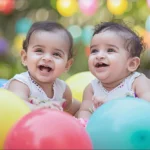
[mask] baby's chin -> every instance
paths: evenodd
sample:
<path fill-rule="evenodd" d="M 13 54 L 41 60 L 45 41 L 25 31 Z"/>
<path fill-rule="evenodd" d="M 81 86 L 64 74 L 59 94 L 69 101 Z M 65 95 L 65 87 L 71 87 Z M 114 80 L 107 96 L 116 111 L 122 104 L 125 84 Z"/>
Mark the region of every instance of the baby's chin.
<path fill-rule="evenodd" d="M 54 79 L 47 77 L 39 77 L 36 79 L 38 83 L 43 84 L 49 84 L 54 82 Z"/>

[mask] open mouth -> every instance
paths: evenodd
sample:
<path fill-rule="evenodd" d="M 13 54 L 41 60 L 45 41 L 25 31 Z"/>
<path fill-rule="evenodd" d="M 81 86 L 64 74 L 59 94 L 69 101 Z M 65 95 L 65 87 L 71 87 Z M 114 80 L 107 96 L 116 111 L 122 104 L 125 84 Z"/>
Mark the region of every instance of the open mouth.
<path fill-rule="evenodd" d="M 95 67 L 98 68 L 103 67 L 107 67 L 108 65 L 104 63 L 96 63 Z"/>
<path fill-rule="evenodd" d="M 39 69 L 42 71 L 47 70 L 45 71 L 49 72 L 53 69 L 51 67 L 42 65 L 39 65 Z"/>

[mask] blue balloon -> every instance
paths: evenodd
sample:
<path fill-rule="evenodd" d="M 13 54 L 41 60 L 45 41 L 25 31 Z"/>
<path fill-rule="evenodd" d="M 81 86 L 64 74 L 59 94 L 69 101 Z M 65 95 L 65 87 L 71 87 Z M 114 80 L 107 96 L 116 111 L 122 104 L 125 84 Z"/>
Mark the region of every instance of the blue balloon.
<path fill-rule="evenodd" d="M 124 98 L 112 100 L 98 108 L 93 114 L 89 120 L 86 129 L 92 141 L 94 149 L 115 149 L 113 150 L 120 149 L 118 150 L 125 149 L 150 149 L 150 103 L 144 100 L 137 98 L 129 97 Z"/>
<path fill-rule="evenodd" d="M 0 79 L 0 87 L 4 87 L 2 86 L 9 80 L 5 79 Z"/>
<path fill-rule="evenodd" d="M 148 32 L 150 32 L 150 16 L 148 16 L 145 23 L 145 27 Z"/>
<path fill-rule="evenodd" d="M 21 34 L 26 34 L 30 28 L 32 24 L 32 21 L 28 18 L 22 18 L 18 20 L 15 26 L 16 33 Z"/>
<path fill-rule="evenodd" d="M 86 44 L 86 46 L 90 45 L 91 40 L 93 35 L 94 30 L 94 26 L 90 25 L 88 25 L 84 27 L 82 31 L 82 40 L 85 46 Z"/>

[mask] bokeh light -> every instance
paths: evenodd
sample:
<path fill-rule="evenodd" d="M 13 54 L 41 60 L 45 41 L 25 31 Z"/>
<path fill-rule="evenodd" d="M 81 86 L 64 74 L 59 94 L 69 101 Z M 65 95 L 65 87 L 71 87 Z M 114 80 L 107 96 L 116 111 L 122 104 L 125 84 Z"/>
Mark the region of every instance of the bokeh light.
<path fill-rule="evenodd" d="M 97 7 L 97 0 L 79 0 L 79 6 L 82 13 L 86 15 L 94 15 L 95 11 L 96 13 Z"/>
<path fill-rule="evenodd" d="M 150 32 L 150 16 L 148 16 L 146 20 L 145 27 L 148 32 Z"/>
<path fill-rule="evenodd" d="M 57 0 L 56 6 L 59 13 L 63 16 L 68 17 L 73 15 L 77 10 L 78 4 L 77 5 L 77 0 Z"/>
<path fill-rule="evenodd" d="M 94 28 L 94 26 L 90 25 L 86 25 L 88 26 L 83 27 L 82 34 L 82 38 L 84 45 L 88 46 L 89 45 L 93 34 Z"/>
<path fill-rule="evenodd" d="M 84 71 L 88 71 L 88 62 L 87 62 L 90 51 L 89 47 L 91 40 L 93 32 L 94 26 L 99 23 L 107 21 L 116 21 L 122 23 L 122 20 L 128 26 L 132 29 L 136 31 L 139 35 L 143 37 L 144 41 L 147 45 L 144 51 L 149 51 L 150 47 L 150 18 L 150 0 L 87 0 L 0 0 L 0 65 L 8 64 L 10 71 L 6 76 L 4 70 L 0 74 L 0 78 L 5 77 L 9 78 L 16 74 L 20 72 L 25 71 L 25 68 L 21 65 L 20 60 L 20 52 L 22 48 L 22 43 L 29 29 L 33 22 L 38 21 L 55 21 L 63 25 L 71 34 L 73 38 L 75 55 L 75 60 L 72 66 L 68 72 L 61 76 L 65 80 L 76 73 Z M 150 70 L 149 59 L 150 57 L 142 57 L 142 62 L 145 62 L 138 68 L 144 70 L 146 69 Z M 10 68 L 13 68 L 12 71 Z M 5 70 L 5 66 L 3 69 Z"/>
<path fill-rule="evenodd" d="M 32 25 L 32 21 L 28 18 L 22 18 L 18 20 L 17 20 L 15 28 L 16 32 L 17 33 L 22 34 L 26 34 L 31 26 Z"/>
<path fill-rule="evenodd" d="M 24 39 L 25 40 L 26 35 L 24 34 L 19 34 L 15 36 L 13 44 L 14 48 L 17 53 L 21 53 L 19 52 L 24 48 L 22 47 L 23 43 Z"/>
<path fill-rule="evenodd" d="M 115 15 L 119 15 L 123 14 L 126 10 L 128 6 L 128 1 L 126 0 L 107 0 L 107 5 L 108 9 L 111 13 Z"/>
<path fill-rule="evenodd" d="M 3 54 L 7 52 L 9 47 L 8 42 L 6 39 L 0 37 L 0 54 Z"/>
<path fill-rule="evenodd" d="M 82 29 L 77 25 L 72 25 L 68 27 L 68 30 L 71 34 L 73 38 L 75 44 L 79 42 L 80 42 L 82 33 Z"/>

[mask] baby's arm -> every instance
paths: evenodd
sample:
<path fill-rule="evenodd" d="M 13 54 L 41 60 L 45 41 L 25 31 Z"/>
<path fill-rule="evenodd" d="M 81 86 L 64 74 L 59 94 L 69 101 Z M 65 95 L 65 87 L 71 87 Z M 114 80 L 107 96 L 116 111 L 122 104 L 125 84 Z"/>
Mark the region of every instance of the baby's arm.
<path fill-rule="evenodd" d="M 80 102 L 72 98 L 72 94 L 70 89 L 68 85 L 67 84 L 66 88 L 63 98 L 66 99 L 66 100 L 63 107 L 65 109 L 63 110 L 73 115 L 75 115 L 79 109 L 80 107 Z"/>
<path fill-rule="evenodd" d="M 90 113 L 90 109 L 92 109 L 93 105 L 92 100 L 93 94 L 93 90 L 91 84 L 89 84 L 85 89 L 83 95 L 83 100 L 81 104 L 81 106 L 78 113 L 78 118 L 82 118 L 88 120 L 92 113 L 91 111 Z"/>
<path fill-rule="evenodd" d="M 12 92 L 18 96 L 23 100 L 24 100 L 25 104 L 32 110 L 36 107 L 35 106 L 27 101 L 29 96 L 30 91 L 28 87 L 26 86 L 28 85 L 26 85 L 21 82 L 17 80 L 13 80 L 9 85 L 8 90 Z"/>
<path fill-rule="evenodd" d="M 150 102 L 150 79 L 149 79 L 144 75 L 142 75 L 137 78 L 135 80 L 133 84 L 133 88 L 137 96 L 138 97 L 145 100 Z"/>

